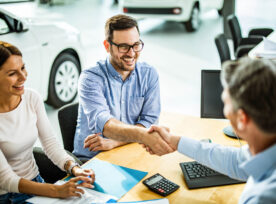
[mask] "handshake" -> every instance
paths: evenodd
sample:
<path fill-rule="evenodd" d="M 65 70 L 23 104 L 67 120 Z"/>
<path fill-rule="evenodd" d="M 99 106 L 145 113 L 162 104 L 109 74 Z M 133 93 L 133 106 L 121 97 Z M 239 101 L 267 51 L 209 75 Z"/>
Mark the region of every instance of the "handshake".
<path fill-rule="evenodd" d="M 142 137 L 142 141 L 141 145 L 151 154 L 155 154 L 160 156 L 176 151 L 179 143 L 180 137 L 176 136 L 174 136 L 169 132 L 169 128 L 162 126 L 153 125 L 147 130 L 147 134 L 143 139 Z"/>
<path fill-rule="evenodd" d="M 87 148 L 91 151 L 105 151 L 110 150 L 116 147 L 126 144 L 130 142 L 137 142 L 141 144 L 150 154 L 155 154 L 160 156 L 166 154 L 173 152 L 177 149 L 180 137 L 174 136 L 169 132 L 169 128 L 162 126 L 152 125 L 148 130 L 140 125 L 132 125 L 124 124 L 119 121 L 113 120 L 111 119 L 108 123 L 109 126 L 105 127 L 103 133 L 98 133 L 92 134 L 86 137 L 83 148 Z M 105 135 L 105 137 L 102 136 Z"/>

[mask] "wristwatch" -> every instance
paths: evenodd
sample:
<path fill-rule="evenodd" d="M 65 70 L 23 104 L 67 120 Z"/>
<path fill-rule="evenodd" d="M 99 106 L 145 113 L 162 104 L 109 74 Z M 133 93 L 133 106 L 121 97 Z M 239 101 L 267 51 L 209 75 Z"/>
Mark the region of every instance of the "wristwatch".
<path fill-rule="evenodd" d="M 73 175 L 72 170 L 74 167 L 79 166 L 77 167 L 81 168 L 79 164 L 75 162 L 72 162 L 66 171 L 67 174 L 69 174 Z"/>

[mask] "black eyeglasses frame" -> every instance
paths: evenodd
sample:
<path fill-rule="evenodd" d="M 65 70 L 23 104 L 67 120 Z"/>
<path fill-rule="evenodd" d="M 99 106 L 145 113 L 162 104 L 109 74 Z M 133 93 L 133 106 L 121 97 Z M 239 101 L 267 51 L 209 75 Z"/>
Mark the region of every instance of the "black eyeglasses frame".
<path fill-rule="evenodd" d="M 114 45 L 119 49 L 117 50 L 121 53 L 128 53 L 131 47 L 133 51 L 136 52 L 140 52 L 142 51 L 144 46 L 144 42 L 141 40 L 139 40 L 141 45 L 142 45 L 141 49 L 139 51 L 135 51 L 134 48 L 135 45 L 136 47 L 137 43 L 133 44 L 134 45 L 129 45 L 124 43 L 118 44 L 115 43 L 110 40 L 107 41 L 112 45 Z M 121 45 L 128 46 L 128 50 L 123 52 L 120 51 L 120 46 L 123 46 Z"/>

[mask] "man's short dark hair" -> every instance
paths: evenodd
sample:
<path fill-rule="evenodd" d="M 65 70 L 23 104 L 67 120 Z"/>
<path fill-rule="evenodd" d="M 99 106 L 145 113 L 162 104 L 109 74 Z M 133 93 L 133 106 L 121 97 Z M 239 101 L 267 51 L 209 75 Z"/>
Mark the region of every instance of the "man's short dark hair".
<path fill-rule="evenodd" d="M 224 88 L 228 88 L 233 105 L 235 111 L 241 109 L 245 111 L 261 130 L 267 133 L 276 133 L 276 64 L 270 60 L 258 59 L 251 59 L 247 57 L 239 60 L 235 62 L 227 62 L 223 65 L 221 78 Z"/>
<path fill-rule="evenodd" d="M 129 16 L 121 14 L 120 14 L 112 17 L 107 20 L 105 26 L 105 34 L 106 40 L 111 41 L 112 41 L 113 37 L 113 32 L 116 30 L 122 30 L 129 29 L 135 27 L 137 28 L 138 33 L 140 33 L 139 30 L 137 21 L 133 18 Z"/>

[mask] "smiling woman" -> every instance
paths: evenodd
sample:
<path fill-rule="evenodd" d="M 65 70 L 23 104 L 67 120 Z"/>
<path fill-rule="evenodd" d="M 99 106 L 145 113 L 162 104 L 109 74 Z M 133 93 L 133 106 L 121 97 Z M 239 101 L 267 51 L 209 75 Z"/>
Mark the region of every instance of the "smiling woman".
<path fill-rule="evenodd" d="M 0 112 L 7 112 L 16 108 L 20 101 L 21 96 L 24 92 L 24 83 L 26 79 L 27 75 L 24 64 L 22 60 L 22 55 L 20 51 L 15 47 L 7 43 L 1 42 L 1 46 L 7 48 L 5 53 L 5 49 L 1 49 L 0 53 L 1 57 L 0 62 L 0 90 L 1 101 L 0 106 Z"/>
<path fill-rule="evenodd" d="M 94 178 L 94 174 L 92 170 L 83 170 L 66 152 L 57 141 L 53 132 L 46 114 L 43 101 L 37 92 L 31 89 L 25 89 L 24 84 L 27 79 L 27 74 L 20 50 L 14 46 L 6 42 L 0 41 L 0 164 L 0 203 L 22 203 L 33 195 L 64 198 L 72 196 L 80 196 L 84 191 L 76 187 L 82 186 L 91 188 Z M 60 186 L 51 184 L 46 184 L 41 177 L 32 153 L 34 142 L 39 138 L 45 152 L 52 162 L 60 168 L 60 169 L 76 176 L 65 184 Z M 81 180 L 85 182 L 80 184 L 76 183 Z"/>

